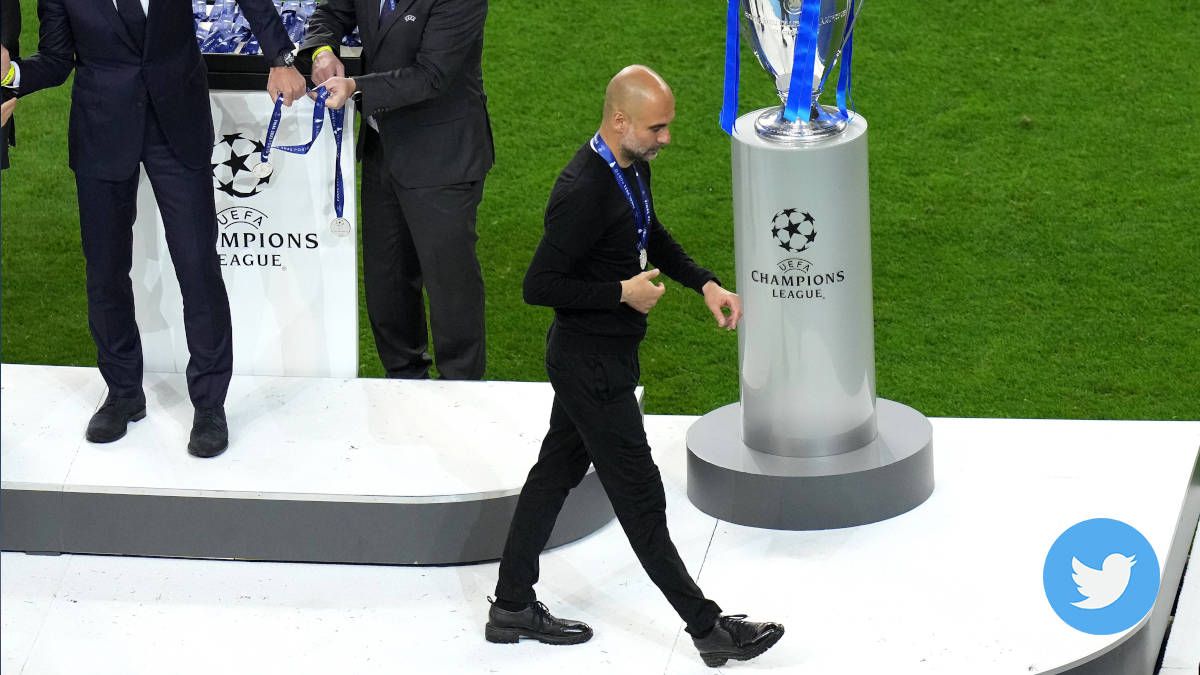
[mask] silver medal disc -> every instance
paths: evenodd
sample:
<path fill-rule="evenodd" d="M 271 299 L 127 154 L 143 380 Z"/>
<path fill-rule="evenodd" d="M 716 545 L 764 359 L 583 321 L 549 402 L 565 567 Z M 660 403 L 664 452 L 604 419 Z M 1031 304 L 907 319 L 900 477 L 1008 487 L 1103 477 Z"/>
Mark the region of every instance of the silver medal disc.
<path fill-rule="evenodd" d="M 342 236 L 348 236 L 351 232 L 351 226 L 349 220 L 343 217 L 339 217 L 331 221 L 331 230 L 335 235 Z"/>
<path fill-rule="evenodd" d="M 263 161 L 253 167 L 252 172 L 254 176 L 260 179 L 267 179 L 273 172 L 273 167 L 269 162 Z"/>
<path fill-rule="evenodd" d="M 640 249 L 639 254 L 639 260 L 641 269 L 644 270 L 647 268 L 648 262 L 648 257 L 646 249 Z"/>

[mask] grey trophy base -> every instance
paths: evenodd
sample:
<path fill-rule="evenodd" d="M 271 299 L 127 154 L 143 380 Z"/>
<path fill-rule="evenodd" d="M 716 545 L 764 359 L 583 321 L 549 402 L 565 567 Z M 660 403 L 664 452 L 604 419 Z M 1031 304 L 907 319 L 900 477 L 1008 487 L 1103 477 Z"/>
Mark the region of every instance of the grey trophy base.
<path fill-rule="evenodd" d="M 881 521 L 909 511 L 927 500 L 934 488 L 932 426 L 924 415 L 905 405 L 884 399 L 877 399 L 878 437 L 858 450 L 826 457 L 787 457 L 752 450 L 741 441 L 741 403 L 730 404 L 702 416 L 687 432 L 687 495 L 698 509 L 721 520 L 747 526 L 784 530 L 815 530 L 849 527 Z"/>

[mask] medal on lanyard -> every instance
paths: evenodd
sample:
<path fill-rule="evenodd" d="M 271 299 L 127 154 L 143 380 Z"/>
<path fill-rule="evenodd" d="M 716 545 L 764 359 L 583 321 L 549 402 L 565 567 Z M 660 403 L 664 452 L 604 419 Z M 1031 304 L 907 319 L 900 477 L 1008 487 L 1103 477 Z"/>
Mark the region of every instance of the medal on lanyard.
<path fill-rule="evenodd" d="M 273 167 L 269 159 L 282 116 L 282 106 L 283 98 L 281 94 L 275 101 L 274 108 L 260 156 L 260 162 L 252 168 L 252 172 L 258 179 L 265 179 L 272 175 Z M 312 136 L 308 143 L 302 145 L 286 146 L 276 146 L 274 149 L 299 155 L 307 154 L 319 135 L 322 128 L 325 112 L 325 102 L 329 94 L 325 87 L 318 87 L 317 96 L 314 106 L 312 128 Z"/>
<path fill-rule="evenodd" d="M 343 177 L 341 168 L 342 156 L 342 143 L 345 115 L 345 108 L 337 109 L 329 108 L 328 112 L 336 148 L 334 198 L 335 218 L 331 223 L 331 231 L 336 235 L 345 236 L 350 234 L 351 228 L 349 220 L 343 217 L 344 209 L 344 196 Z"/>
<path fill-rule="evenodd" d="M 590 143 L 591 148 L 607 163 L 618 185 L 624 194 L 632 209 L 639 239 L 637 247 L 640 267 L 644 271 L 648 264 L 647 246 L 649 229 L 652 218 L 652 211 L 647 189 L 635 165 L 634 172 L 641 194 L 643 204 L 641 209 L 639 209 L 631 189 L 612 152 L 598 132 L 593 137 Z"/>

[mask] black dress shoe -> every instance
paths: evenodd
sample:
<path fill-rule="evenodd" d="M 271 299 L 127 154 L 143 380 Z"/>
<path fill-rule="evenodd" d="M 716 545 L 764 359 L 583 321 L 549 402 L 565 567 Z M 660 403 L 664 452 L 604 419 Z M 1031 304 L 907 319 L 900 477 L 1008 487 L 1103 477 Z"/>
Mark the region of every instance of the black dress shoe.
<path fill-rule="evenodd" d="M 759 656 L 776 643 L 784 633 L 784 628 L 781 624 L 770 622 L 753 622 L 745 621 L 746 615 L 724 615 L 719 617 L 711 632 L 703 638 L 692 638 L 706 666 L 717 667 L 724 665 L 729 659 L 745 661 Z"/>
<path fill-rule="evenodd" d="M 210 408 L 196 408 L 194 415 L 194 420 L 187 451 L 193 456 L 205 458 L 216 457 L 225 451 L 228 446 L 228 427 L 223 407 L 214 407 Z"/>
<path fill-rule="evenodd" d="M 146 417 L 146 403 L 144 395 L 139 397 L 117 397 L 109 394 L 103 404 L 93 415 L 89 421 L 85 435 L 86 440 L 93 443 L 106 443 L 115 441 L 123 437 L 126 433 L 128 423 L 138 421 Z"/>
<path fill-rule="evenodd" d="M 593 635 L 593 630 L 586 624 L 578 621 L 566 620 L 555 617 L 549 613 L 545 605 L 540 602 L 536 602 L 519 611 L 507 611 L 493 604 L 489 611 L 489 619 L 485 627 L 485 638 L 491 643 L 517 643 L 522 637 L 531 638 L 547 644 L 560 645 L 569 645 L 587 642 Z"/>

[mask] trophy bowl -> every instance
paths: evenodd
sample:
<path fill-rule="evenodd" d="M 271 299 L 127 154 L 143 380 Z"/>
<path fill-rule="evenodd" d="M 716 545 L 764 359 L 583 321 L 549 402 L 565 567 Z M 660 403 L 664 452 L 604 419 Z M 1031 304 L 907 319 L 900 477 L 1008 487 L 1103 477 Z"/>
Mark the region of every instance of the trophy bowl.
<path fill-rule="evenodd" d="M 840 133 L 845 129 L 847 120 L 838 108 L 820 105 L 819 100 L 830 73 L 838 62 L 854 27 L 863 0 L 742 0 L 742 28 L 760 64 L 772 78 L 781 100 L 786 105 L 766 110 L 755 122 L 756 131 L 762 137 L 778 143 L 793 144 L 817 141 Z M 813 75 L 807 115 L 802 104 L 797 119 L 789 119 L 785 112 L 793 82 L 793 72 L 803 59 L 803 54 L 811 54 L 813 59 Z M 810 3 L 820 8 L 815 35 L 800 28 L 804 6 Z"/>

